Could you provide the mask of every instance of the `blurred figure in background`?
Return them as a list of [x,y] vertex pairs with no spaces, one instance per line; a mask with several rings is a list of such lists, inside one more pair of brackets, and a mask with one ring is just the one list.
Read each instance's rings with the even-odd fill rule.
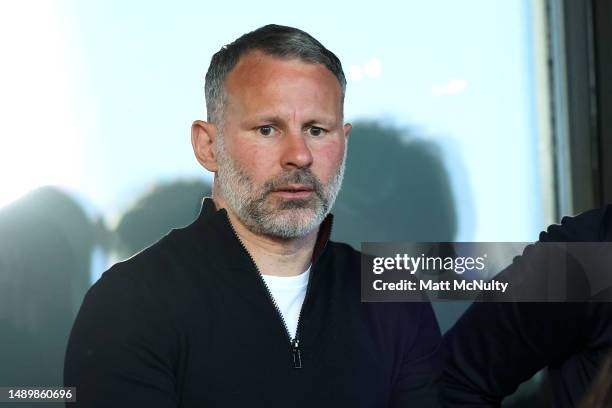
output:
[[0,210],[0,386],[57,386],[62,384],[63,357],[70,328],[90,281],[89,275],[92,249],[96,241],[97,227],[77,202],[62,190],[54,187],[41,187]]
[[333,239],[346,242],[359,249],[362,241],[454,241],[457,231],[457,218],[454,198],[447,170],[439,148],[435,143],[406,134],[400,129],[377,122],[361,122],[354,125],[349,146],[350,153],[347,157],[345,181],[336,203]]
[[117,225],[114,230],[115,236],[113,248],[117,256],[121,259],[127,258],[156,242],[173,228],[183,227],[193,222],[199,213],[203,197],[211,195],[211,185],[205,182],[195,180],[191,181],[184,180],[156,185],[153,189],[142,196],[121,216]]

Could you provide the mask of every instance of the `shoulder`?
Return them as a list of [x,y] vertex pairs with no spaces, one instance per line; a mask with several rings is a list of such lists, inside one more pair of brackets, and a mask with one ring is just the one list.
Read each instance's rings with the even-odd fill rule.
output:
[[565,242],[577,242],[612,241],[612,205],[608,205],[604,207],[587,211],[571,217],[567,216],[563,217],[560,223],[549,226],[546,231],[540,234],[539,240],[543,242],[552,242],[556,241]]
[[189,238],[190,233],[184,229],[174,230],[154,244],[131,257],[112,265],[88,291],[86,297],[89,302],[98,303],[102,306],[112,309],[119,307],[140,310],[156,310],[166,315],[174,310],[193,296],[194,286],[195,267],[202,264],[196,258],[200,252],[194,246],[194,240]]

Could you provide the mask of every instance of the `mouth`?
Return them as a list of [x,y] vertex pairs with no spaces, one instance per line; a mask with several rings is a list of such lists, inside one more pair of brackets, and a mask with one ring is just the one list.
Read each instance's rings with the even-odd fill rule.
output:
[[274,190],[273,193],[274,194],[281,197],[291,199],[295,199],[308,198],[315,190],[310,186],[293,184]]

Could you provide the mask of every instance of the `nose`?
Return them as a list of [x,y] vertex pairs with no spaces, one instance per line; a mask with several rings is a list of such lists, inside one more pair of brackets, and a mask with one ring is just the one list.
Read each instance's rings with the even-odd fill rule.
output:
[[294,131],[286,133],[283,139],[282,153],[281,158],[281,164],[285,169],[298,168],[307,168],[312,164],[313,158],[312,153],[308,145],[306,138],[301,131]]

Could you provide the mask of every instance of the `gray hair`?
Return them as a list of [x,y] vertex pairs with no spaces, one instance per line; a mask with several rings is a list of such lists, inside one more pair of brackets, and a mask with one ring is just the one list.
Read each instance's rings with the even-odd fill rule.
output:
[[224,46],[212,57],[210,65],[205,77],[205,95],[207,110],[207,120],[221,128],[226,98],[224,84],[225,78],[238,62],[241,56],[250,51],[257,50],[269,55],[281,58],[295,58],[312,64],[322,64],[334,74],[340,83],[343,104],[346,87],[346,80],[341,63],[337,56],[326,48],[312,36],[302,30],[285,26],[270,24],[243,35],[233,42]]

